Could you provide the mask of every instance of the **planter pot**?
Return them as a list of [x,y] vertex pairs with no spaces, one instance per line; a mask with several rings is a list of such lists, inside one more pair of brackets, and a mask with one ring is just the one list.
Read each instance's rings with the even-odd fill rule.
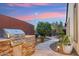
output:
[[63,52],[67,54],[70,54],[72,52],[73,46],[74,45],[64,45],[63,48]]
[[42,36],[40,38],[42,43],[43,41],[44,43],[44,38],[46,38]]

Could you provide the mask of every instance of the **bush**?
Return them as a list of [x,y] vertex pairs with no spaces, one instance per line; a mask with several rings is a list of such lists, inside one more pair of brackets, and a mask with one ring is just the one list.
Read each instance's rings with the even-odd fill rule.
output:
[[68,36],[66,35],[64,35],[60,38],[59,43],[62,45],[70,45],[70,40]]
[[39,22],[37,25],[37,26],[36,30],[39,35],[43,37],[44,37],[43,40],[45,37],[46,36],[50,36],[51,35],[52,27],[51,29],[51,24],[50,24],[47,22]]

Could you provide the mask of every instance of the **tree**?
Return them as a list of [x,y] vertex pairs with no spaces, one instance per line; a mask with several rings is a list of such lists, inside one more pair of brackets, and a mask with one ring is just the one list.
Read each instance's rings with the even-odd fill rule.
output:
[[[60,36],[58,35],[64,35],[63,29],[64,30],[63,22],[61,20],[58,24],[57,20],[55,23],[52,23],[53,34]],[[54,30],[55,30],[55,31],[54,32]]]
[[57,28],[58,30],[59,37],[64,36],[62,35],[66,35],[65,34],[63,30],[64,30],[63,22],[60,21],[60,22]]
[[60,21],[59,26],[61,28],[63,28],[63,22]]
[[56,33],[56,26],[57,28],[56,23],[52,23],[51,25],[52,29],[52,35],[54,35],[55,37]]
[[55,25],[59,26],[58,25],[60,24],[56,21]]
[[37,28],[36,29],[38,33],[41,37],[42,40],[41,41],[43,42],[45,37],[50,35],[52,30],[51,26],[52,25],[47,22],[40,22],[37,24]]

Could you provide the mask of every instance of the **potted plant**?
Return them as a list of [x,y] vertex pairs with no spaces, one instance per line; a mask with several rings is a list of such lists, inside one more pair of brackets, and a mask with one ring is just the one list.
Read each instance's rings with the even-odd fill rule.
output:
[[70,38],[69,36],[68,38],[67,34],[65,37],[64,35],[63,44],[63,52],[69,54],[72,52],[73,46],[73,41],[71,44]]
[[73,42],[72,44],[70,40],[71,38],[66,35],[65,35],[62,40],[63,52],[67,54],[70,54],[72,52],[73,46]]

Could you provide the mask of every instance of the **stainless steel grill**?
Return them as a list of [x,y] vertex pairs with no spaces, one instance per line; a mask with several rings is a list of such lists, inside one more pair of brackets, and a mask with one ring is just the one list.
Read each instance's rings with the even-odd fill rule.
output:
[[25,36],[24,30],[23,32],[21,29],[3,29],[4,31],[4,37],[7,38],[16,38],[17,39],[26,37]]

